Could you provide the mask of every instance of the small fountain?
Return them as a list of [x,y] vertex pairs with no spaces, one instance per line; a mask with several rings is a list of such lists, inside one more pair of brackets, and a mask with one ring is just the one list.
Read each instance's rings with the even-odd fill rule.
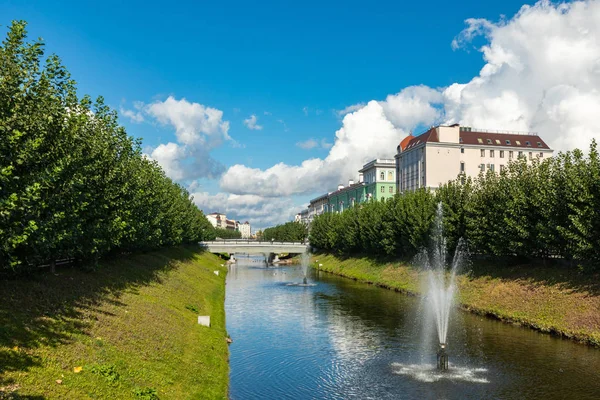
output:
[[448,327],[456,290],[455,276],[457,271],[464,263],[466,251],[464,243],[461,238],[458,244],[451,265],[447,265],[447,258],[446,239],[443,234],[443,217],[442,204],[439,202],[433,226],[431,250],[422,250],[419,259],[422,265],[427,271],[426,307],[429,315],[433,316],[437,333],[438,345],[436,366],[439,370],[446,371],[449,367],[447,348]]
[[303,286],[307,287],[310,286],[316,286],[316,284],[308,282],[308,269],[310,261],[310,256],[307,250],[306,252],[302,253],[301,258],[301,264],[303,276],[302,282],[300,283],[289,283],[288,286]]

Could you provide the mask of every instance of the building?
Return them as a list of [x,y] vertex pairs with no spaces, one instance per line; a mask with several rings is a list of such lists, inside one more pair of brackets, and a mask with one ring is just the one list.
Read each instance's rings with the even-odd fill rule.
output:
[[348,208],[352,207],[356,204],[364,202],[366,199],[365,187],[363,182],[354,183],[354,181],[350,179],[348,186],[339,185],[337,190],[328,195],[328,210],[332,212],[341,212]]
[[250,223],[247,221],[243,223],[238,223],[238,230],[241,234],[241,238],[245,239],[249,239],[251,236],[251,228]]
[[396,181],[397,191],[401,192],[423,188],[435,189],[447,182],[455,179],[462,173],[468,176],[477,176],[480,172],[491,171],[501,172],[510,161],[523,157],[529,161],[538,158],[552,157],[553,151],[536,133],[482,130],[455,124],[448,126],[437,126],[418,136],[410,135],[403,139],[398,147],[395,159]]
[[214,228],[218,228],[225,229],[226,227],[226,223],[227,219],[225,214],[217,213],[215,213],[217,212],[206,215],[206,217],[211,224]]
[[233,220],[226,219],[225,222],[225,229],[230,230],[236,231],[236,222],[237,221]]
[[316,198],[310,201],[308,208],[308,216],[309,224],[317,216],[329,211],[329,192]]
[[365,199],[383,200],[391,198],[396,194],[396,160],[392,159],[376,159],[366,164],[365,164],[359,172],[363,176],[365,191]]
[[307,209],[305,209],[300,212],[301,213],[296,214],[294,221],[297,222],[299,222],[307,224],[309,223],[309,210]]

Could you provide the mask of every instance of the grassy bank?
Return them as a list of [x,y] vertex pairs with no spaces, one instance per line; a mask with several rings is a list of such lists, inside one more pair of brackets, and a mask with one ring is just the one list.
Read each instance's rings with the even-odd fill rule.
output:
[[[223,261],[208,253],[200,253],[184,248],[174,248],[145,254],[124,257],[103,263],[94,273],[68,268],[58,269],[57,276],[47,273],[24,279],[0,281],[0,399],[199,399],[225,399],[228,391],[228,351],[226,341],[224,304],[226,268],[220,266]],[[197,315],[210,315],[212,327],[208,328],[197,324]],[[219,277],[214,274],[215,270],[221,271]]]
[[[462,308],[485,315],[590,344],[600,347],[600,280],[598,275],[583,275],[562,266],[522,265],[507,266],[475,263],[469,272],[460,275],[457,280],[459,287],[458,300]],[[312,257],[314,263],[323,265],[318,269],[350,278],[415,295],[421,294],[420,280],[422,272],[404,262],[384,262],[366,258],[342,258],[331,255],[320,254]]]

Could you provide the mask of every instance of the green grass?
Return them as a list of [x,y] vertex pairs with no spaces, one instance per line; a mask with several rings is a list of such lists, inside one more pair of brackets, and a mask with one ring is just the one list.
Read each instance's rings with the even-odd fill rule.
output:
[[[0,399],[227,399],[229,369],[224,307],[226,269],[218,257],[184,248],[172,248],[150,253],[125,257],[105,262],[93,273],[67,268],[59,269],[57,276],[46,273],[27,278],[0,281]],[[211,328],[197,325],[197,315],[211,315]],[[214,274],[215,270],[221,271],[219,277]]]
[[[534,265],[530,264],[504,265],[500,263],[486,263],[478,262],[473,264],[469,270],[461,273],[457,280],[459,287],[458,301],[463,309],[521,325],[596,346],[600,346],[600,278],[598,274],[580,273],[577,269],[556,265]],[[319,254],[312,257],[313,265],[321,270],[387,288],[419,296],[422,289],[420,283],[423,273],[406,262],[400,261],[387,262],[366,257],[343,258],[328,254]]]

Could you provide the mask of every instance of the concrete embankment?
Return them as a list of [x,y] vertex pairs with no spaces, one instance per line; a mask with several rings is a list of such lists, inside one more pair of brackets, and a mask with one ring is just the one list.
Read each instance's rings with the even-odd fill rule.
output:
[[[89,399],[93,398],[136,399],[227,399],[229,367],[224,305],[226,269],[218,257],[189,248],[171,248],[139,255],[126,256],[102,263],[96,271],[89,272],[68,268],[57,269],[57,275],[46,274],[0,282],[2,297],[0,304],[0,399],[39,398]],[[210,317],[210,328],[198,324],[198,315]]]
[[[457,300],[461,308],[473,312],[595,346],[600,346],[600,282],[598,274],[582,273],[575,269],[562,266],[521,264],[511,266],[477,262],[468,270],[457,276],[459,291]],[[422,290],[421,283],[423,272],[405,262],[384,262],[365,257],[343,258],[328,254],[320,254],[312,256],[312,266],[327,272],[413,295],[420,295]]]

